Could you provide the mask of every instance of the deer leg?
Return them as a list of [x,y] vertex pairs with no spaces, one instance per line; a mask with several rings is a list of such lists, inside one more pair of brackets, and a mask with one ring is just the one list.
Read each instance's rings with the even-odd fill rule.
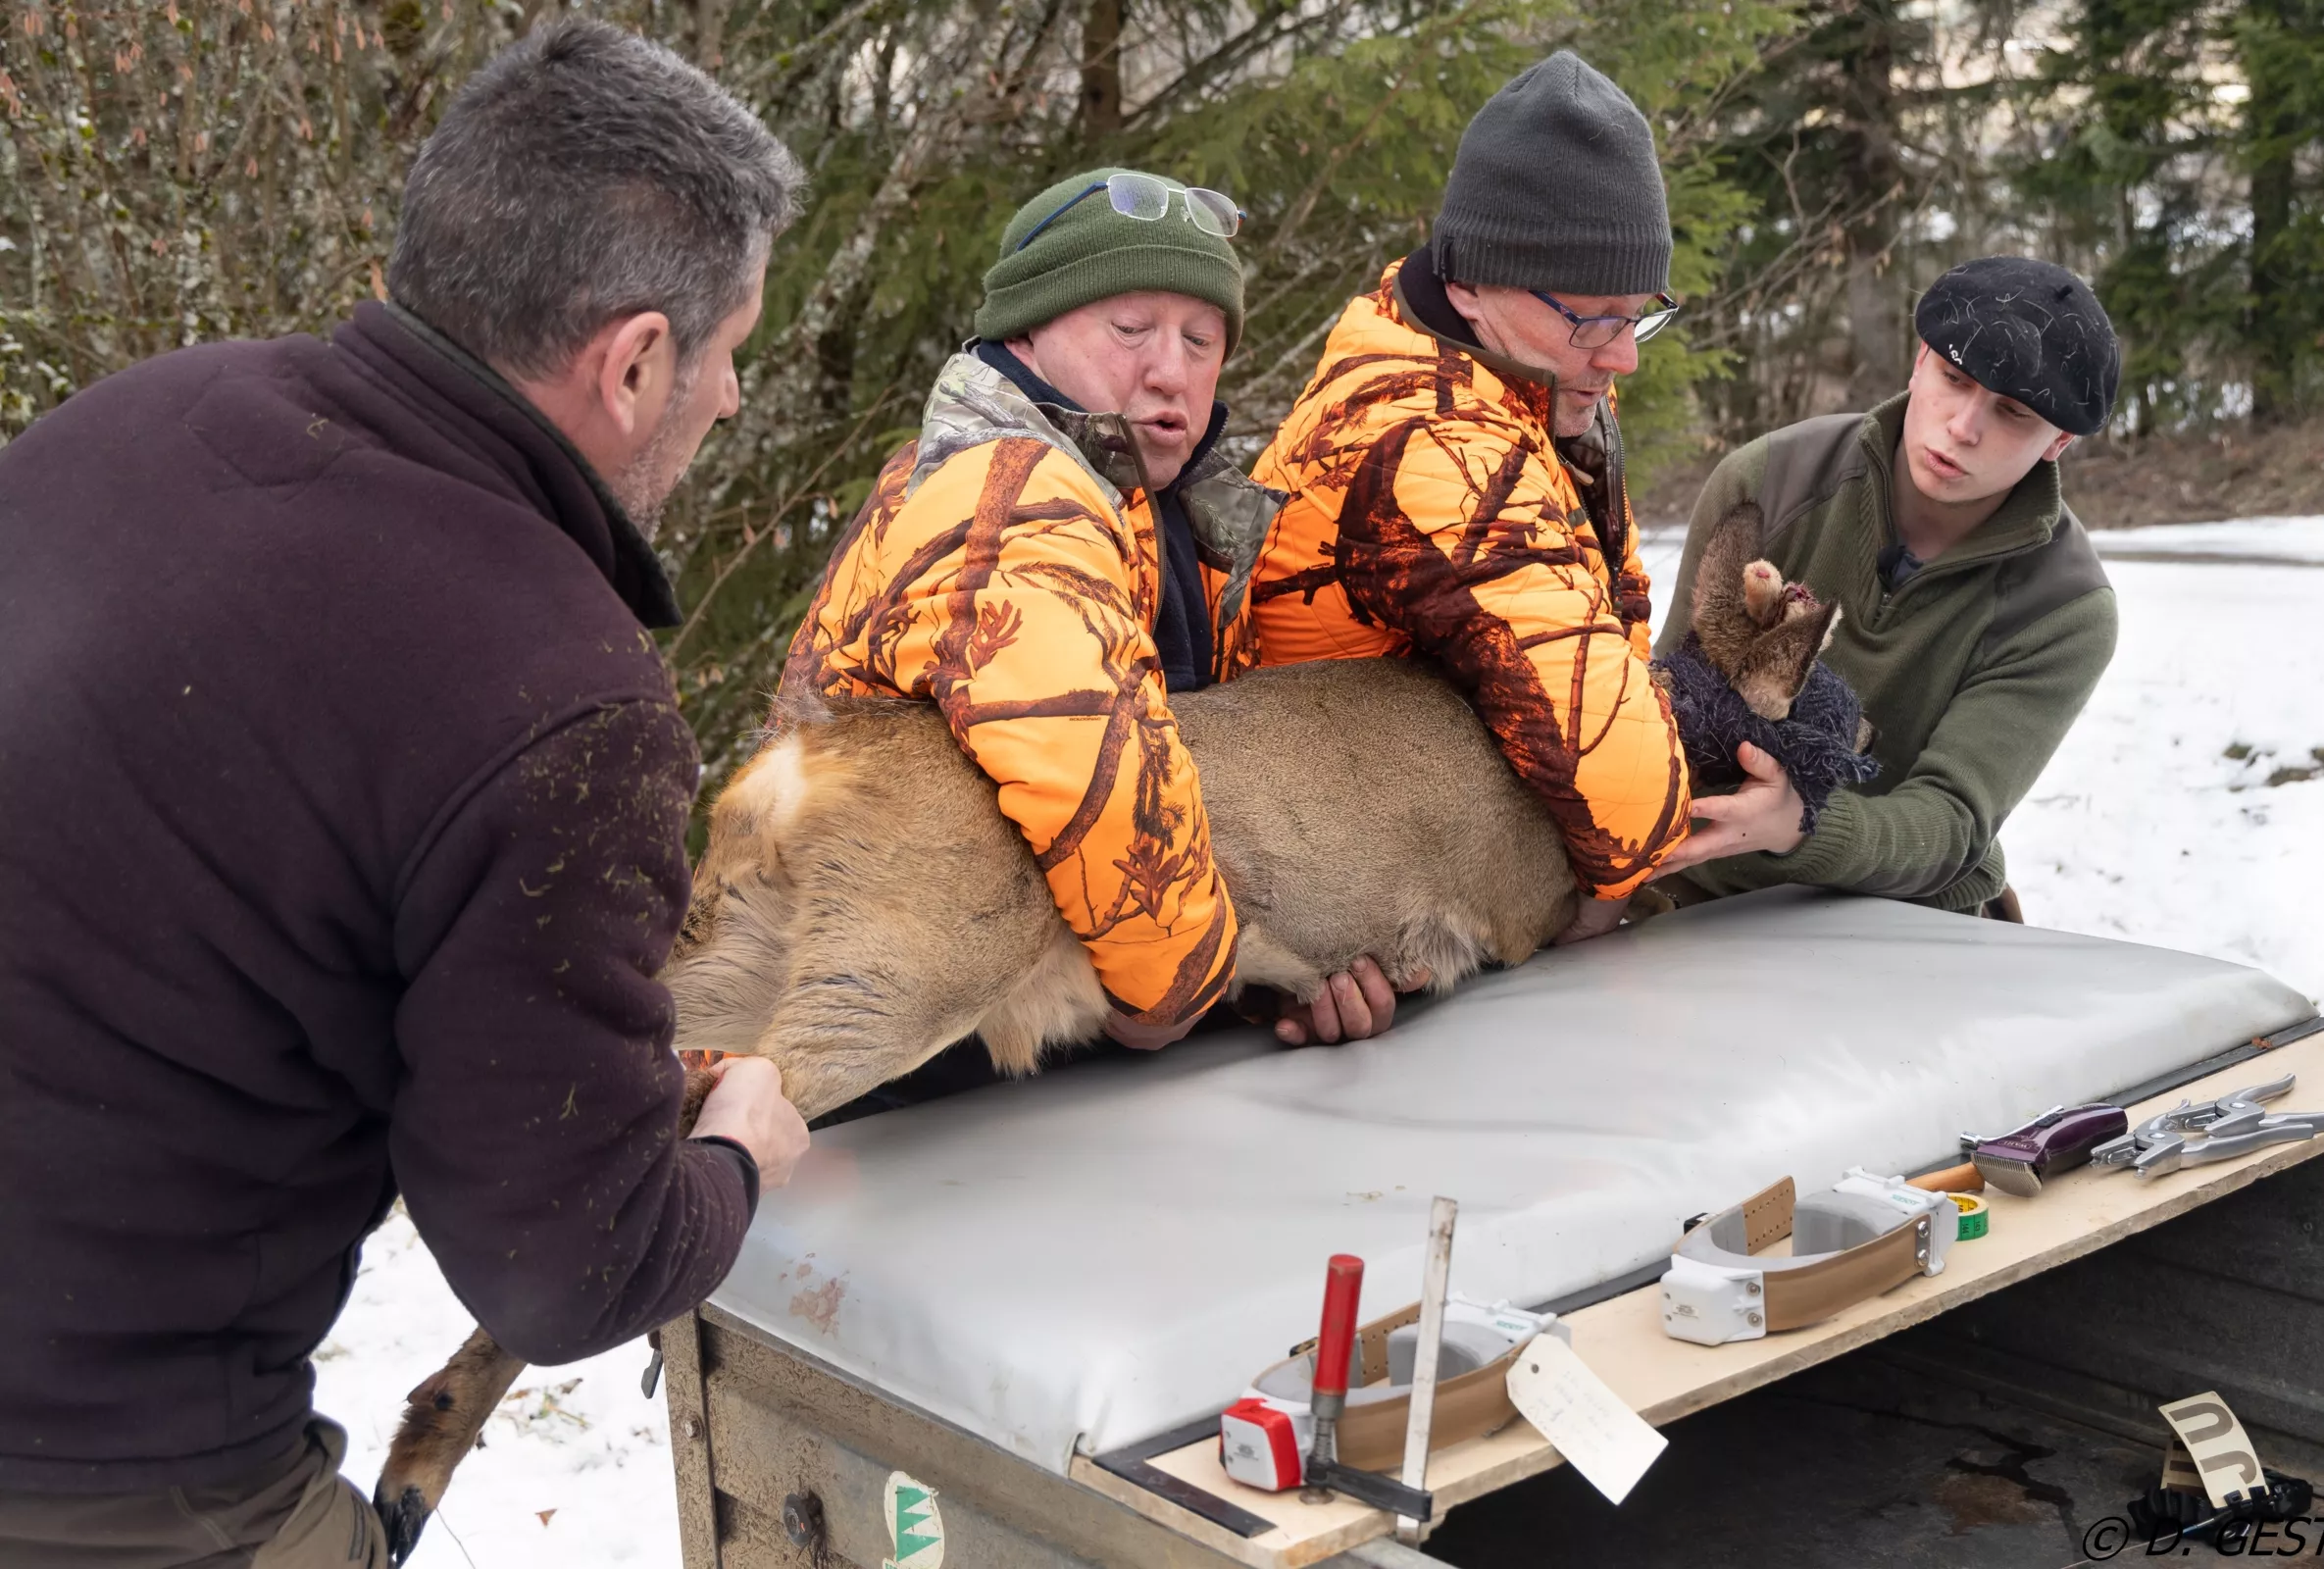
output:
[[894,995],[878,980],[855,975],[803,976],[752,1050],[774,1061],[783,1074],[783,1092],[805,1120],[811,1121],[907,1073],[975,1031],[978,1013],[941,1009],[935,998],[917,994],[924,988],[902,987],[906,995]]
[[1238,993],[1247,986],[1265,987],[1286,994],[1298,1003],[1311,1003],[1328,983],[1328,974],[1316,964],[1273,936],[1254,919],[1244,925],[1238,945],[1233,988]]
[[707,1067],[689,1067],[686,1072],[679,1134],[682,1139],[689,1135],[697,1120],[704,1101],[718,1080]]
[[484,1423],[527,1364],[499,1347],[487,1332],[479,1328],[445,1366],[413,1390],[375,1491],[374,1504],[385,1531],[390,1563],[401,1564],[414,1549],[428,1518],[440,1503],[456,1466],[479,1442]]
[[[527,1364],[500,1348],[487,1332],[479,1327],[445,1366],[419,1385],[407,1397],[407,1406],[376,1488],[374,1502],[386,1533],[390,1561],[400,1565],[415,1547],[426,1522],[440,1502],[458,1463],[479,1443],[484,1423]],[[706,1068],[687,1070],[680,1127],[681,1138],[690,1131],[716,1079]]]
[[1052,1044],[1070,1044],[1097,1038],[1104,1025],[1109,1006],[1086,950],[1059,920],[1040,959],[1017,986],[980,1019],[977,1029],[997,1071],[1018,1078],[1038,1071],[1045,1049]]

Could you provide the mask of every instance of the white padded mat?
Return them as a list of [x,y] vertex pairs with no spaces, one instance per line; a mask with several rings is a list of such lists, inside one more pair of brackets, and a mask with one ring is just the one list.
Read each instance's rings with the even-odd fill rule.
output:
[[1933,912],[1902,904],[1785,888],[1677,914],[1469,983],[1453,999],[1410,1011],[1377,1042],[1288,1051],[1251,1030],[969,1093],[824,1131],[788,1188],[770,1191],[717,1305],[887,1392],[1054,1471],[1213,1412],[1316,1325],[1326,1256],[1343,1250],[1366,1258],[1366,1317],[1413,1300],[1431,1195],[1461,1202],[1451,1285],[1474,1297],[1541,1303],[1666,1257],[1684,1217],[1724,1207],[1784,1174],[1820,1188],[1852,1164],[1912,1171],[1952,1155],[1959,1131],[1998,1132],[2057,1103],[2098,1098],[2310,1015],[2308,1000],[2261,972],[2187,954]]

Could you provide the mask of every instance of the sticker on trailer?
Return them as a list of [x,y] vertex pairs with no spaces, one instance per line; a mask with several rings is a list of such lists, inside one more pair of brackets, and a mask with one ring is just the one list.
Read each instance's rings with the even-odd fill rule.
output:
[[884,1493],[884,1516],[893,1554],[884,1562],[883,1569],[940,1569],[943,1560],[944,1533],[934,1491],[900,1471],[890,1472]]
[[2246,1496],[2266,1493],[2266,1478],[2253,1446],[2240,1422],[2215,1391],[2205,1392],[2158,1407],[2198,1470],[2205,1493],[2215,1508],[2225,1508]]

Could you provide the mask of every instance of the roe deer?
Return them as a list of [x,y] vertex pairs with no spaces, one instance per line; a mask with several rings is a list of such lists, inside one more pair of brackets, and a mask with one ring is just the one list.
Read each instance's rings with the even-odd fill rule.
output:
[[[720,794],[683,929],[664,978],[678,1001],[680,1049],[767,1055],[781,1067],[785,1093],[809,1120],[909,1071],[953,1042],[978,1035],[1001,1071],[1033,1073],[1047,1049],[1097,1037],[1109,1007],[1088,959],[1060,917],[1029,847],[932,703],[852,698],[784,713],[771,739]],[[1387,659],[1280,666],[1172,699],[1179,730],[1197,767],[1216,860],[1242,924],[1233,990],[1260,985],[1311,1001],[1330,974],[1370,953],[1392,984],[1447,990],[1489,961],[1517,964],[1569,923],[1580,899],[1556,823],[1517,778],[1464,698],[1427,666]],[[450,1365],[416,1389],[376,1493],[398,1563],[520,1365],[480,1330]]]
[[[1108,1009],[1091,965],[1060,917],[1031,852],[932,704],[859,698],[794,718],[735,778],[718,800],[679,950],[664,978],[678,1000],[681,1047],[767,1055],[783,1069],[785,1092],[810,1119],[908,1071],[953,1042],[976,1034],[1004,1073],[1032,1073],[1046,1048],[1095,1038]],[[1368,952],[1400,987],[1427,974],[1441,992],[1490,960],[1518,963],[1572,917],[1578,897],[1556,826],[1518,780],[1463,697],[1427,668],[1398,661],[1365,659],[1278,667],[1172,699],[1180,733],[1197,767],[1215,858],[1242,923],[1233,990],[1260,985],[1311,1001],[1329,975]]]

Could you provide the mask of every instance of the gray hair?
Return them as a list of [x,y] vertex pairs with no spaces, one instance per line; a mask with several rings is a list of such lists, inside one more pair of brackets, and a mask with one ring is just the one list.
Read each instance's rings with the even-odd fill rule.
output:
[[609,322],[651,309],[667,315],[682,364],[692,362],[719,323],[748,300],[774,237],[798,216],[806,176],[793,156],[749,110],[669,50],[600,22],[571,19],[536,30],[481,67],[461,89],[419,153],[407,182],[387,278],[395,300],[494,367],[521,377],[552,376]]

